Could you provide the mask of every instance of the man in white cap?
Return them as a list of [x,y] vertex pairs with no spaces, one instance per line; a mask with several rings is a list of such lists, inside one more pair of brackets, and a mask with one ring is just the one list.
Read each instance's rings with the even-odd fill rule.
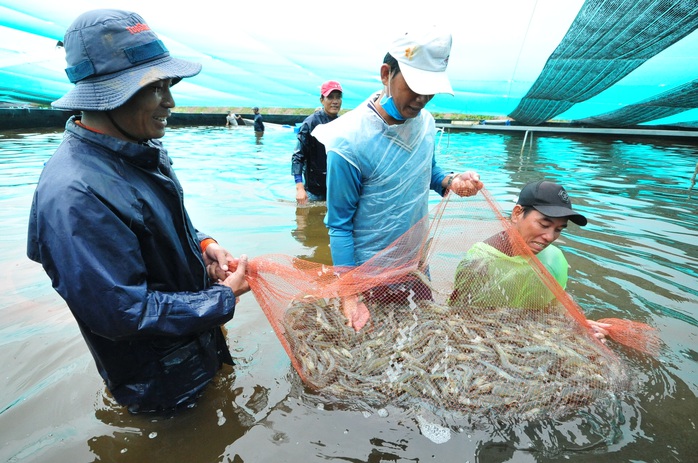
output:
[[[333,265],[346,271],[366,263],[428,214],[428,197],[430,188],[443,196],[449,189],[460,195],[475,195],[483,186],[475,172],[456,174],[447,172],[437,166],[434,153],[436,131],[434,117],[423,107],[438,93],[453,94],[446,72],[452,41],[451,34],[434,27],[401,35],[392,43],[380,69],[383,90],[337,120],[317,127],[312,134],[326,147],[328,158],[327,224],[329,231]],[[344,298],[343,309],[350,325],[359,330],[369,319],[368,309],[355,298]],[[386,267],[393,265],[383,259],[379,265]],[[424,225],[423,236],[428,232],[426,221],[421,221]],[[410,259],[414,255],[402,255],[401,259]]]
[[109,391],[120,404],[127,406],[130,412],[167,412],[192,405],[223,364],[233,364],[221,326],[233,317],[237,297],[250,290],[245,278],[246,256],[235,259],[210,237],[198,231],[191,222],[183,203],[183,191],[161,142],[174,101],[169,88],[181,79],[198,74],[202,65],[173,58],[158,37],[138,14],[119,10],[93,10],[80,15],[67,30],[64,40],[68,77],[76,86],[52,105],[57,108],[82,111],[67,122],[63,141],[43,170],[34,195],[28,227],[28,257],[41,264],[73,314]]

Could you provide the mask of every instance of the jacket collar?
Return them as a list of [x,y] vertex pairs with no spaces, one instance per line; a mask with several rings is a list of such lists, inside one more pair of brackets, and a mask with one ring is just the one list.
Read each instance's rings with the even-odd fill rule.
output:
[[94,144],[112,151],[114,155],[135,166],[147,169],[156,169],[160,161],[160,156],[164,149],[160,140],[150,140],[143,144],[125,141],[111,136],[95,132],[80,126],[74,122],[79,119],[79,116],[72,116],[68,121],[66,125],[66,132],[89,143]]

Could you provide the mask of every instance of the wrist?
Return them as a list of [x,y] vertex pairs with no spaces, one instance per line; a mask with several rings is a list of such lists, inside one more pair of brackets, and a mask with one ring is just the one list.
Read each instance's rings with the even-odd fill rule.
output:
[[206,238],[200,242],[200,246],[202,253],[205,253],[206,252],[206,248],[211,244],[216,243],[218,242],[212,238]]

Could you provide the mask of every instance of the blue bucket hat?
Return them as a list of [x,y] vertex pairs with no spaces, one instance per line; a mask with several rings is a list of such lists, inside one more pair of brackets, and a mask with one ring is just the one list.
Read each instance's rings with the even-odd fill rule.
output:
[[111,9],[101,9],[86,12],[79,16],[68,29],[64,38],[67,65],[66,72],[71,82],[77,84],[66,95],[51,104],[56,109],[99,111],[108,111],[121,106],[143,87],[163,79],[172,79],[176,81],[199,74],[202,65],[171,57],[168,50],[142,18],[137,13]]

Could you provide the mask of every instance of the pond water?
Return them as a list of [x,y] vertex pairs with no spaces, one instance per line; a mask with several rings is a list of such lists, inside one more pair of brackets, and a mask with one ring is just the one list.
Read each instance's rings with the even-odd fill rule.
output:
[[[439,140],[439,164],[452,170],[476,169],[503,210],[510,210],[522,184],[542,176],[565,184],[578,209],[590,219],[587,227],[570,226],[559,241],[571,265],[568,290],[591,319],[613,317],[642,321],[656,327],[665,347],[656,359],[608,343],[626,364],[637,384],[631,392],[619,397],[621,416],[595,441],[577,433],[571,423],[548,421],[520,427],[515,423],[481,428],[457,428],[435,437],[419,418],[388,408],[372,413],[324,403],[303,387],[287,356],[251,293],[242,297],[234,319],[226,325],[230,347],[237,366],[223,370],[195,408],[171,419],[129,415],[108,397],[71,314],[52,288],[42,268],[25,257],[27,217],[33,192],[43,165],[60,143],[62,132],[0,133],[0,216],[5,230],[0,238],[0,285],[0,360],[3,370],[0,392],[0,460],[16,462],[160,461],[177,462],[308,462],[312,461],[391,462],[695,461],[698,450],[698,348],[698,191],[688,191],[698,158],[696,142],[629,138],[538,136],[522,150],[523,134],[443,134]],[[295,138],[292,128],[271,126],[259,141],[248,127],[171,128],[164,139],[185,192],[185,201],[195,226],[211,235],[236,255],[247,253],[250,257],[278,253],[329,263],[323,206],[296,209],[289,161]]]

